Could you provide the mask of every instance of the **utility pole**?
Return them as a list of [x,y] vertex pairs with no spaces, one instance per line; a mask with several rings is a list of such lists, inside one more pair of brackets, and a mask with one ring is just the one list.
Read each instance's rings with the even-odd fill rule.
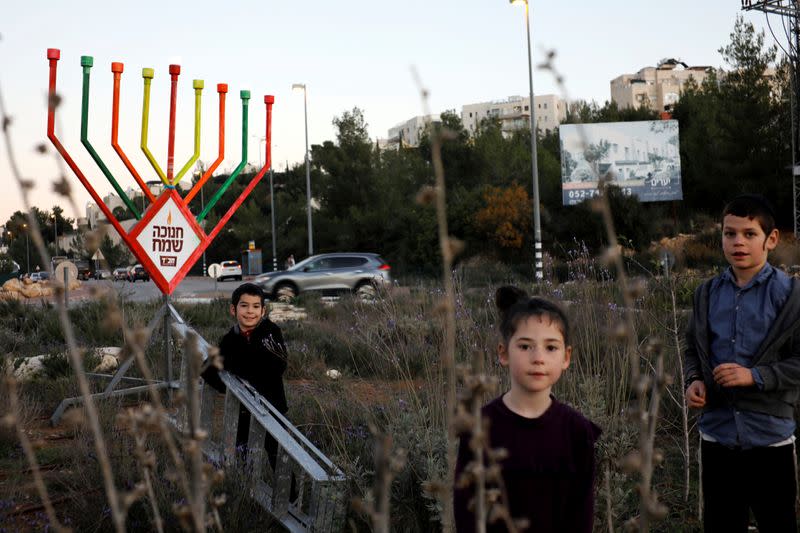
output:
[[793,215],[795,237],[800,239],[800,104],[800,59],[798,55],[800,48],[800,4],[795,0],[741,0],[742,11],[762,11],[766,16],[775,15],[783,18],[783,24],[774,27],[783,27],[786,31],[787,47],[780,46],[787,55],[790,69],[791,126],[792,156]]

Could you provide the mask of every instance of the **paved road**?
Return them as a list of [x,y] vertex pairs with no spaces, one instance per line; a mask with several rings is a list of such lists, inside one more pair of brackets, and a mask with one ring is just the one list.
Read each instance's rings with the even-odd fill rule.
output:
[[[228,298],[236,287],[247,281],[232,281],[216,282],[216,288],[214,279],[204,277],[187,277],[182,280],[171,296],[174,300],[189,299],[202,299],[218,297]],[[160,298],[162,294],[152,281],[145,282],[139,281],[132,283],[124,281],[96,280],[84,281],[80,293],[95,287],[111,287],[121,292],[125,299],[132,301],[146,301]]]

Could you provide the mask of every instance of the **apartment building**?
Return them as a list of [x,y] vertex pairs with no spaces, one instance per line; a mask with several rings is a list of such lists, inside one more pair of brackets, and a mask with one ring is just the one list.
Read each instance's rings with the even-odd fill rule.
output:
[[382,148],[396,148],[402,143],[402,147],[414,147],[418,146],[420,138],[428,122],[440,122],[440,115],[429,115],[427,116],[417,116],[400,123],[389,129],[388,134],[388,139],[379,139],[379,146]]
[[[482,119],[496,119],[500,121],[501,129],[504,133],[509,134],[516,130],[530,128],[530,97],[511,96],[506,99],[494,101],[469,104],[462,106],[461,116],[464,127],[472,134],[476,132]],[[537,129],[540,133],[550,133],[567,118],[567,107],[566,102],[556,95],[534,95],[534,110]]]
[[644,67],[634,74],[624,74],[613,79],[610,83],[611,100],[621,108],[631,107],[636,108],[646,106],[657,112],[663,111],[678,101],[685,86],[692,78],[697,84],[701,84],[714,68],[709,66],[690,66],[678,60],[672,59],[667,59],[662,61],[655,67]]

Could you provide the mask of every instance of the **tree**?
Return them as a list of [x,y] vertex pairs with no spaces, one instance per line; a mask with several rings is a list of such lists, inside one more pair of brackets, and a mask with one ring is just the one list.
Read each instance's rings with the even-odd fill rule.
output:
[[719,74],[713,73],[700,85],[693,83],[687,86],[674,110],[674,116],[680,123],[680,141],[684,195],[683,209],[690,217],[699,211],[717,216],[726,202],[741,192],[762,192],[776,204],[778,226],[790,226],[792,222],[791,180],[785,169],[791,162],[788,103],[779,98],[787,89],[787,78],[779,67],[776,76],[770,79],[765,74],[776,58],[776,47],[765,47],[764,33],[755,31],[754,26],[738,16],[729,43],[719,49],[728,70]]
[[104,235],[100,245],[100,250],[105,259],[108,268],[112,269],[123,266],[129,265],[132,261],[132,255],[124,243],[115,244],[107,234]]
[[520,250],[525,242],[531,228],[531,217],[532,207],[530,199],[525,189],[516,183],[508,187],[488,187],[483,195],[486,206],[475,215],[475,225],[500,248]]

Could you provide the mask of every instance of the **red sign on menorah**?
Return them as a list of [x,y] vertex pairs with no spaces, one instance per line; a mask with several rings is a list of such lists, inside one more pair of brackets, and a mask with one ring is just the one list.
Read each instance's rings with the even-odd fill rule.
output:
[[156,199],[151,193],[140,173],[131,163],[118,143],[120,82],[124,67],[122,63],[115,62],[110,65],[114,78],[111,144],[151,204],[144,213],[140,212],[119,184],[88,139],[89,83],[93,60],[92,56],[82,56],[83,86],[81,141],[109,182],[138,221],[128,234],[55,135],[56,90],[57,68],[61,52],[57,49],[47,49],[50,71],[47,133],[48,137],[108,220],[163,293],[170,295],[271,166],[271,115],[274,99],[273,95],[265,95],[265,162],[263,166],[211,231],[207,235],[199,225],[247,164],[248,112],[250,92],[245,90],[240,91],[242,106],[242,155],[240,163],[200,213],[194,216],[188,205],[224,159],[226,84],[217,84],[219,104],[219,150],[217,158],[184,198],[179,194],[176,185],[198,159],[200,152],[201,96],[204,80],[194,80],[195,107],[194,152],[187,162],[175,173],[174,161],[175,117],[180,65],[169,65],[171,83],[168,156],[167,171],[164,173],[148,147],[150,87],[155,74],[153,69],[146,68],[141,71],[144,85],[141,133],[141,148],[156,173],[164,184],[165,190]]

